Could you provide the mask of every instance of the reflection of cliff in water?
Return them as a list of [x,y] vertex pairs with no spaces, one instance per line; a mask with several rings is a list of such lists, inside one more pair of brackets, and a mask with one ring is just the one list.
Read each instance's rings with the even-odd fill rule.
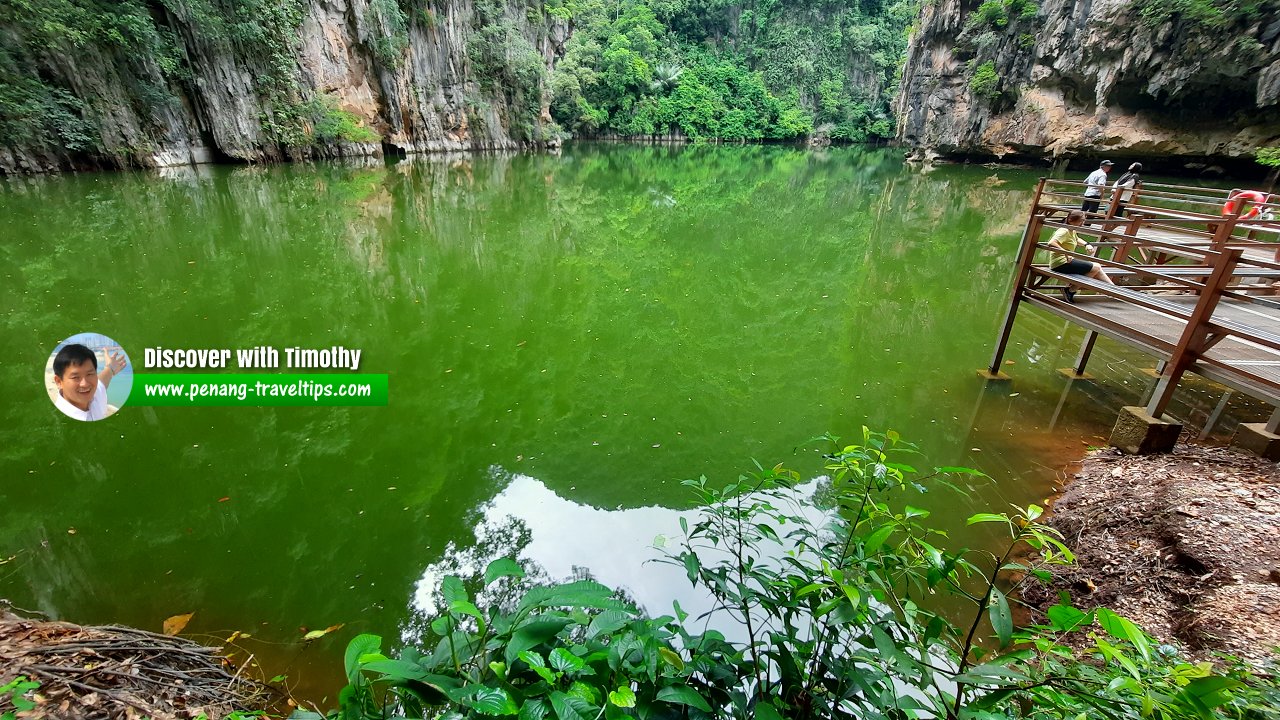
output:
[[[200,169],[191,173],[84,175],[0,185],[0,220],[11,218],[23,234],[0,249],[13,276],[0,316],[0,332],[16,356],[1,365],[0,458],[0,498],[16,519],[0,528],[0,557],[22,553],[0,578],[0,592],[26,606],[85,622],[127,622],[145,627],[194,608],[193,632],[252,627],[272,641],[293,642],[298,625],[318,628],[359,618],[366,631],[401,627],[424,567],[452,568],[476,541],[476,508],[499,505],[537,477],[529,507],[574,506],[566,528],[605,518],[555,562],[532,556],[557,578],[584,566],[606,582],[635,589],[638,581],[610,576],[586,552],[647,546],[652,537],[610,535],[614,525],[691,502],[681,478],[732,479],[755,458],[815,474],[822,460],[802,442],[823,430],[849,435],[865,423],[919,442],[937,465],[972,463],[967,418],[978,393],[972,381],[1003,307],[1016,234],[1006,232],[1028,198],[1031,177],[975,192],[986,172],[950,167],[928,175],[907,173],[893,152],[847,148],[814,153],[779,147],[579,147],[560,155],[422,157],[388,166],[329,164]],[[137,358],[145,347],[345,346],[364,350],[363,371],[391,375],[387,408],[126,408],[95,433],[74,433],[31,388],[53,342],[86,328],[108,333]],[[1032,492],[1015,481],[1000,491],[1019,499]],[[541,513],[518,514],[535,534]],[[82,262],[88,247],[111,261]],[[1028,474],[1025,455],[1009,461]]]

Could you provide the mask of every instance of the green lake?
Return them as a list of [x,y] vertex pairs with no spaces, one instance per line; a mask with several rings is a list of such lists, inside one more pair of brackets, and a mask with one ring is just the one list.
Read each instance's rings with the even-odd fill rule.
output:
[[[488,557],[515,554],[552,578],[583,572],[627,589],[658,615],[689,592],[682,579],[649,563],[653,536],[678,534],[677,512],[690,506],[683,478],[731,479],[757,461],[819,474],[821,462],[806,440],[826,432],[852,438],[862,426],[897,431],[925,451],[915,466],[968,465],[991,474],[965,497],[939,491],[922,501],[961,543],[986,542],[963,528],[968,514],[1049,498],[1064,466],[1103,441],[1119,407],[1141,401],[1151,361],[1103,340],[1089,368],[1099,380],[1071,389],[1055,370],[1071,363],[1083,332],[1045,314],[1021,313],[1008,357],[1015,385],[985,390],[974,372],[988,361],[1008,299],[1011,268],[1038,172],[974,167],[909,168],[892,149],[574,145],[557,155],[418,156],[395,163],[324,163],[11,179],[0,184],[0,419],[0,594],[18,607],[81,623],[123,623],[156,630],[169,615],[196,613],[185,634],[213,644],[240,630],[238,657],[253,653],[269,674],[287,673],[300,694],[319,700],[341,683],[341,648],[358,631],[412,638],[441,574],[482,567]],[[76,423],[54,410],[42,382],[45,363],[58,341],[86,330],[115,338],[142,374],[143,348],[347,347],[363,350],[360,371],[390,376],[387,407],[309,408],[126,407],[101,423]],[[1222,391],[1192,382],[1172,411],[1195,420],[1213,410]],[[1266,409],[1232,400],[1226,424],[1265,417]],[[340,624],[343,628],[304,646],[302,632]]]

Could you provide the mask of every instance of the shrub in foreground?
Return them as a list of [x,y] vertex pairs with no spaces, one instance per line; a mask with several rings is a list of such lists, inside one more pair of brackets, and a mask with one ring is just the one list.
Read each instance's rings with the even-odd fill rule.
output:
[[711,595],[714,610],[693,619],[675,602],[672,615],[650,617],[607,587],[589,580],[526,588],[522,570],[512,559],[495,560],[471,589],[457,576],[444,579],[441,608],[420,648],[410,647],[389,658],[376,635],[358,635],[346,650],[347,685],[332,719],[517,716],[522,720],[717,718],[777,720],[784,718],[1276,718],[1277,683],[1230,660],[1218,667],[1184,660],[1173,648],[1158,645],[1132,622],[1106,609],[1085,613],[1064,600],[1049,610],[1047,624],[1016,629],[1013,614],[1021,584],[1049,579],[1052,566],[1073,562],[1071,553],[1034,505],[1007,513],[975,514],[968,523],[997,525],[1007,538],[1000,550],[948,549],[946,534],[930,526],[929,513],[905,501],[958,476],[985,477],[966,468],[938,468],[923,474],[901,460],[915,451],[895,434],[865,431],[858,444],[834,444],[827,465],[830,474],[815,489],[785,468],[761,469],[719,489],[702,480],[687,482],[702,505],[692,522],[681,519],[682,537],[659,558],[684,569],[690,583]]

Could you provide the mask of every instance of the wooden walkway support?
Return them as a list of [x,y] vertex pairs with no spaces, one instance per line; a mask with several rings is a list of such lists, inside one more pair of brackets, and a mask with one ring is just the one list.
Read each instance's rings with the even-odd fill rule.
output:
[[[1234,190],[1154,184],[1139,186],[1119,216],[1119,192],[1114,193],[1105,213],[1095,213],[1076,232],[1100,249],[1096,257],[1073,252],[1063,254],[1101,264],[1116,286],[1083,276],[1058,273],[1049,268],[1047,242],[1052,231],[1065,227],[1066,213],[1078,208],[1085,184],[1042,178],[1037,186],[1014,272],[1013,290],[990,365],[981,375],[990,379],[1008,379],[1000,371],[1018,310],[1025,303],[1047,310],[1087,329],[1086,337],[1073,367],[1064,371],[1069,377],[1083,378],[1098,334],[1155,355],[1160,373],[1156,387],[1144,408],[1127,408],[1116,428],[1136,418],[1149,427],[1171,424],[1163,416],[1183,374],[1191,371],[1280,408],[1280,219],[1280,196],[1256,208],[1238,201],[1226,215],[1224,209]],[[1280,460],[1279,409],[1259,431],[1275,438],[1274,451]],[[1170,449],[1173,441],[1166,439],[1154,443],[1129,443],[1136,452]],[[1067,289],[1079,291],[1073,302],[1067,299]]]

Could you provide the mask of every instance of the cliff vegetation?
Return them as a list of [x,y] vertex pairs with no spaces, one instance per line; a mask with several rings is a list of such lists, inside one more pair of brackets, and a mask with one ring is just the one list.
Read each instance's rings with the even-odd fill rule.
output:
[[0,173],[87,167],[153,166],[222,160],[267,161],[334,155],[545,146],[571,136],[676,136],[735,140],[794,139],[814,134],[849,141],[893,135],[889,105],[915,10],[914,0],[790,0],[219,0],[14,0],[0,5]]

